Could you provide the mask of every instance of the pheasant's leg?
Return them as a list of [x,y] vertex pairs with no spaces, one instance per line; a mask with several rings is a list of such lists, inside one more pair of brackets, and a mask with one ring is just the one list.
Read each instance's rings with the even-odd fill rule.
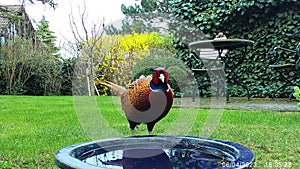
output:
[[152,135],[152,131],[154,127],[155,123],[147,123],[147,127],[149,135]]
[[132,136],[134,136],[134,130],[137,124],[138,123],[128,120],[131,131]]

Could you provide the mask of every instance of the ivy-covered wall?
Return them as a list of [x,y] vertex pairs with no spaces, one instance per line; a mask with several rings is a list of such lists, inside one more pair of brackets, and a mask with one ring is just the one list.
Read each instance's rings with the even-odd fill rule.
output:
[[[181,20],[175,19],[176,30],[187,27],[186,21],[197,27],[204,33],[204,37],[197,37],[202,38],[212,39],[219,32],[224,32],[228,38],[234,38],[249,39],[255,41],[254,45],[249,48],[246,57],[239,66],[234,68],[242,78],[250,89],[252,97],[268,97],[273,91],[277,87],[284,82],[279,81],[277,74],[269,68],[269,64],[273,62],[272,53],[273,46],[282,46],[293,49],[300,40],[300,1],[296,0],[257,0],[253,1],[245,0],[191,0],[187,1],[177,0],[172,0],[171,17],[183,19]],[[183,49],[187,46],[182,43],[184,39],[190,39],[195,37],[192,32],[189,34],[181,34],[178,38],[175,47]],[[247,93],[241,88],[235,86],[229,88],[232,96],[243,96]],[[189,56],[185,50],[181,50],[177,56],[187,62]],[[233,57],[237,57],[241,55],[242,50],[235,50],[230,53]],[[291,92],[282,92],[278,94],[282,97]],[[236,60],[232,60],[231,64],[236,64]],[[291,87],[284,90],[287,91],[292,91]],[[232,77],[228,75],[227,77],[230,81]],[[192,37],[182,37],[186,35]]]

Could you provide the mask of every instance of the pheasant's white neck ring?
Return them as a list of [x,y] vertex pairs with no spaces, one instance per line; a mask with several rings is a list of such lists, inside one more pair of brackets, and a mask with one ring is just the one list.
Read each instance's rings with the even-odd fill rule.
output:
[[154,85],[152,81],[150,81],[149,88],[152,90],[150,91],[157,92],[168,92],[169,90],[170,89],[168,84],[164,85]]

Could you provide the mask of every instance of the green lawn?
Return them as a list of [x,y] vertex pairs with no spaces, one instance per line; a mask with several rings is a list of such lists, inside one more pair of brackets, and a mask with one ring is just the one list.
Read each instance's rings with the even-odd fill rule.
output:
[[[96,126],[93,122],[84,124],[80,115],[76,113],[73,104],[73,97],[44,97],[22,96],[0,96],[0,168],[56,168],[54,161],[54,156],[56,151],[63,147],[81,142],[88,141],[92,139],[105,137],[105,135],[99,136],[99,132],[91,133],[92,129],[101,130],[102,125]],[[250,111],[239,110],[226,110],[222,113],[220,123],[213,124],[216,128],[209,137],[217,139],[228,140],[242,144],[253,150],[256,156],[256,162],[257,168],[267,168],[271,167],[276,168],[280,165],[292,165],[291,168],[300,168],[300,162],[299,156],[300,152],[300,114],[293,112]],[[154,129],[154,134],[180,134],[199,136],[206,134],[202,132],[203,126],[207,126],[206,120],[213,111],[206,109],[185,109],[173,108],[167,117],[157,124]],[[130,133],[127,122],[122,113],[118,113],[120,108],[119,104],[113,104],[112,99],[118,102],[118,98],[104,97],[97,97],[96,101],[102,114],[100,114],[114,132],[121,136],[128,136]],[[141,135],[147,134],[145,125],[142,125],[137,129],[136,134]],[[90,124],[91,130],[87,129]],[[96,118],[92,121],[98,122]],[[103,128],[103,131],[110,131]],[[87,134],[83,131],[88,131]]]

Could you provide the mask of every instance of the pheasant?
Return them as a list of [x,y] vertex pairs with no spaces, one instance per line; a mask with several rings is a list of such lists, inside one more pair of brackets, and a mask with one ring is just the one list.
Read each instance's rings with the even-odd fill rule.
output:
[[124,110],[127,120],[128,120],[132,135],[134,135],[134,130],[136,126],[142,123],[146,124],[149,135],[152,135],[152,131],[156,123],[166,116],[171,108],[173,103],[173,93],[171,88],[169,84],[169,76],[165,68],[155,68],[157,69],[150,68],[153,72],[152,76],[144,77],[146,76],[141,77],[135,81],[129,86],[128,90],[125,88],[108,81],[100,83],[112,89],[117,95],[121,96],[122,109]]

